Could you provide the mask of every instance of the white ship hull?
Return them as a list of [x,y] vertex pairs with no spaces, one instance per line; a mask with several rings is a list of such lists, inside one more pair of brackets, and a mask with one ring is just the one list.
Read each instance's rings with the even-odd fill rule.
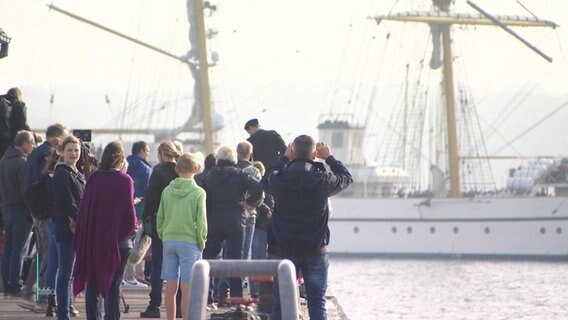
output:
[[514,198],[438,199],[427,200],[418,198],[400,199],[376,199],[332,198],[333,212],[329,222],[331,237],[329,248],[331,254],[387,255],[394,256],[518,258],[529,259],[568,259],[568,197],[520,197]]

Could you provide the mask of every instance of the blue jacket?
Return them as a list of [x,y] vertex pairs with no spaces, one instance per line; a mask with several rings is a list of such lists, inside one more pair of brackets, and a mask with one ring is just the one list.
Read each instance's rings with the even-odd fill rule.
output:
[[73,238],[69,223],[71,218],[76,221],[81,199],[83,194],[85,183],[85,178],[80,172],[76,171],[64,163],[59,163],[56,167],[53,179],[53,185],[55,201],[55,220],[56,224],[55,231],[56,242],[71,241]]
[[[134,183],[135,197],[145,198],[146,195],[151,174],[152,174],[152,168],[147,161],[140,157],[136,155],[131,155],[127,157],[128,167],[127,173],[132,179]],[[143,199],[140,203],[135,206],[136,208],[137,217],[141,220],[143,214],[145,203],[145,199]]]
[[326,162],[330,167],[332,172],[326,172],[324,165],[307,159],[295,159],[289,163],[288,157],[282,156],[268,171],[261,181],[265,191],[274,197],[274,209],[268,235],[269,252],[282,256],[313,256],[325,253],[330,240],[330,234],[328,226],[329,212],[328,198],[338,193],[349,186],[353,181],[351,174],[343,164],[332,156],[327,158]]
[[26,191],[33,182],[39,181],[44,172],[47,162],[47,157],[52,154],[55,148],[47,141],[46,141],[33,150],[27,159],[25,179],[25,189]]

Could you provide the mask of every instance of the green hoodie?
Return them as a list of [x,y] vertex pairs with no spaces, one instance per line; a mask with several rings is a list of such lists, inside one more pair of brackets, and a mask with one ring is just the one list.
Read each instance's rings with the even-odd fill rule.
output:
[[178,241],[198,244],[200,250],[204,250],[207,234],[206,201],[206,194],[204,190],[196,184],[195,180],[178,177],[169,184],[164,190],[161,195],[161,199],[157,215],[157,229],[159,238],[163,241]]

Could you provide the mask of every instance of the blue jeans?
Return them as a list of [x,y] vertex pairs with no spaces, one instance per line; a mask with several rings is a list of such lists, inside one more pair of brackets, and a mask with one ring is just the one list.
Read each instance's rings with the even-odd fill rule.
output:
[[55,236],[55,221],[51,218],[47,220],[47,226],[49,238],[49,242],[47,262],[47,268],[46,272],[45,281],[46,290],[48,295],[55,295],[55,285],[57,273],[58,265],[58,253],[56,241]]
[[[267,231],[259,228],[254,230],[254,234],[252,242],[251,257],[252,260],[259,260],[266,259],[267,237]],[[251,282],[250,285],[250,292],[251,296],[255,298],[258,297],[259,291],[259,287],[260,287],[258,282]]]
[[[130,252],[131,248],[120,248],[120,263],[113,276],[112,282],[107,296],[104,302],[105,313],[104,320],[115,320],[120,319],[120,287]],[[96,281],[92,274],[88,281],[85,295],[86,313],[87,319],[96,320],[102,319],[100,307],[102,303]]]
[[[310,320],[327,320],[327,314],[325,306],[326,301],[325,296],[327,287],[328,269],[329,266],[328,255],[323,255],[304,257],[283,257],[275,255],[271,255],[271,259],[288,259],[292,261],[295,266],[297,274],[302,273],[306,288],[309,316]],[[281,320],[281,314],[280,297],[278,287],[278,281],[276,277],[273,283],[273,308],[270,320]]]
[[57,242],[58,258],[58,264],[59,268],[56,282],[57,314],[57,320],[69,320],[69,309],[70,307],[72,294],[71,287],[75,258],[75,254],[72,245],[72,241],[64,241],[60,242]]
[[4,239],[5,239],[1,270],[4,288],[5,293],[16,293],[21,290],[23,283],[21,276],[24,258],[27,253],[32,227],[31,219],[28,220],[28,214],[19,212],[3,212],[4,226]]

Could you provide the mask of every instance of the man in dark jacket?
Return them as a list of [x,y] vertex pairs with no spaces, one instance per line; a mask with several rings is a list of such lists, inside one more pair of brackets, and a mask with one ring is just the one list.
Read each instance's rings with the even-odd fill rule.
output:
[[26,165],[26,157],[32,152],[34,145],[34,138],[32,133],[28,131],[19,131],[16,136],[14,146],[10,146],[0,161],[0,186],[1,204],[4,221],[4,230],[5,240],[1,271],[5,293],[10,294],[17,295],[21,293],[23,283],[21,275],[24,257],[26,253],[32,227],[32,221],[29,210],[24,200],[24,177]]
[[[52,261],[57,261],[57,256],[54,233],[55,225],[54,218],[54,198],[52,185],[51,181],[43,180],[48,178],[46,170],[48,159],[60,144],[64,137],[68,134],[67,130],[63,125],[56,123],[48,127],[46,131],[46,140],[39,146],[33,150],[27,158],[24,188],[28,203],[34,200],[29,197],[31,194],[37,198],[39,194],[51,205],[46,208],[40,205],[43,210],[50,210],[52,219],[47,219],[43,220],[33,219],[34,231],[36,239],[37,250],[39,253],[39,263],[34,260],[26,281],[24,296],[31,298],[32,294],[35,302],[35,293],[33,290],[35,280],[41,288],[52,289],[51,284],[55,283],[56,272],[56,268],[51,268],[49,274],[46,273],[50,246],[51,245],[51,255]],[[48,299],[48,308],[55,308],[55,295],[50,293],[47,297],[40,297]],[[39,273],[40,278],[36,279],[36,273]],[[34,207],[33,205],[29,205],[31,211]],[[35,269],[39,265],[39,272]]]
[[0,157],[3,155],[8,146],[13,144],[16,135],[20,130],[24,130],[31,131],[31,130],[27,122],[27,111],[25,103],[22,100],[23,96],[22,91],[18,88],[10,88],[6,94],[1,97],[5,99],[9,102],[11,106],[11,110],[9,116],[8,123],[10,131],[10,135],[8,139],[0,142]]
[[[352,176],[344,165],[333,157],[327,144],[315,142],[310,136],[301,135],[287,148],[285,153],[268,171],[261,181],[264,189],[274,197],[275,205],[268,236],[269,253],[273,259],[290,259],[304,277],[308,299],[308,307],[310,319],[315,320],[327,319],[325,304],[325,294],[327,287],[328,261],[326,250],[330,237],[328,225],[329,213],[329,197],[348,187],[352,182]],[[273,293],[274,297],[273,312],[270,319],[281,320],[281,314],[278,285],[275,280]],[[317,157],[324,159],[333,172],[326,172],[324,164],[312,161]]]
[[[226,241],[225,246],[227,259],[233,259],[238,260],[242,259],[243,242],[246,214],[245,210],[250,209],[260,204],[263,194],[261,185],[252,176],[236,167],[237,159],[236,150],[228,146],[220,146],[216,153],[217,164],[210,172],[203,186],[207,194],[206,204],[207,208],[207,214],[208,232],[206,245],[203,254],[203,259],[215,259],[220,253],[223,241]],[[242,284],[240,278],[230,278],[230,291],[231,297],[242,297]],[[212,290],[210,290],[209,303],[212,303]],[[247,191],[250,196],[244,201]]]
[[261,161],[266,168],[269,168],[277,160],[279,156],[283,155],[286,150],[286,144],[280,135],[275,130],[267,130],[261,129],[258,119],[252,119],[247,121],[244,128],[250,136],[247,140],[253,145],[253,151],[254,149],[253,157],[255,161]]

